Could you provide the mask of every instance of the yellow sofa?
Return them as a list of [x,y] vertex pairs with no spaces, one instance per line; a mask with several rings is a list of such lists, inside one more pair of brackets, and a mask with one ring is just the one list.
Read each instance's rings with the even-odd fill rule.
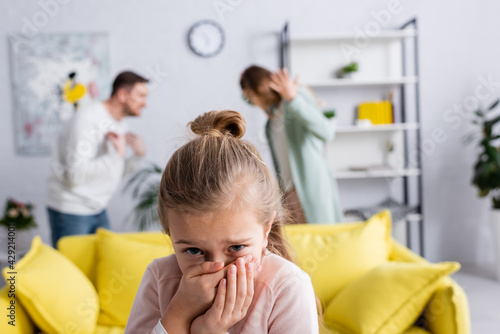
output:
[[[377,307],[362,311],[363,305],[368,304],[369,292],[383,288],[383,283],[368,288],[368,292],[356,293],[356,284],[360,286],[377,278],[366,278],[383,266],[426,266],[428,262],[394,240],[390,235],[390,214],[386,211],[375,216],[366,222],[326,225],[290,225],[285,228],[285,232],[294,250],[297,264],[312,276],[316,294],[322,306],[323,323],[321,333],[349,334],[362,333],[391,334],[400,323],[387,325],[396,319],[407,321],[411,317],[411,324],[399,333],[416,334],[470,334],[470,322],[467,298],[461,287],[448,276],[441,278],[437,277],[432,285],[427,284],[426,289],[432,289],[424,299],[425,306],[416,316],[410,315],[407,306],[414,301],[404,299],[403,304],[390,311],[390,293],[385,292],[375,300]],[[35,285],[31,292],[23,292],[16,304],[15,319],[16,326],[9,325],[5,319],[0,322],[0,333],[51,333],[40,329],[52,325],[47,318],[65,308],[64,302],[59,305],[61,298],[72,299],[73,292],[61,297],[50,293],[50,284],[36,281],[48,279],[42,275],[59,279],[64,278],[66,268],[73,266],[71,280],[54,283],[60,292],[64,286],[83,298],[87,289],[95,290],[96,297],[87,298],[84,305],[80,303],[74,317],[86,315],[92,329],[86,325],[68,326],[68,320],[60,330],[51,330],[67,333],[121,334],[142,273],[152,258],[164,256],[172,252],[169,238],[160,232],[120,233],[99,230],[96,235],[71,236],[60,239],[57,252],[35,240],[32,248],[39,247],[35,255],[32,249],[25,260],[18,261],[19,271],[16,288],[21,292],[31,279]],[[59,269],[44,273],[41,261],[52,261],[53,256],[71,260],[57,265]],[[0,308],[5,313],[13,299],[8,296],[9,286],[0,289]],[[372,326],[360,326],[359,322],[377,322],[375,314],[382,316],[383,311],[392,312],[388,319]],[[348,306],[341,305],[341,311],[335,310],[335,300],[347,298],[350,305],[353,298],[360,298],[360,303]],[[25,302],[29,298],[42,298],[34,295],[47,293],[45,301],[37,303]],[[389,285],[399,285],[402,290],[412,284],[396,280]],[[339,317],[345,324],[337,325],[327,318]],[[424,288],[415,288],[411,298],[422,292]],[[37,307],[45,309],[33,316],[33,309]],[[400,292],[393,292],[394,300],[402,296]],[[350,325],[347,320],[351,315],[356,316]],[[68,305],[68,318],[74,313]],[[70,286],[76,281],[80,282],[78,287]],[[391,279],[390,275],[381,279]],[[97,313],[91,316],[92,309]]]

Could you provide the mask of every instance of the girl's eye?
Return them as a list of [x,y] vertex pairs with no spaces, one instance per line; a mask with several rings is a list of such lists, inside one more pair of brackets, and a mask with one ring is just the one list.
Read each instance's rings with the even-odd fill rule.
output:
[[232,245],[234,246],[230,246],[231,250],[236,252],[239,251],[240,251],[246,246],[242,245]]
[[185,252],[190,255],[196,256],[197,255],[201,255],[201,250],[197,248],[189,248],[184,251]]

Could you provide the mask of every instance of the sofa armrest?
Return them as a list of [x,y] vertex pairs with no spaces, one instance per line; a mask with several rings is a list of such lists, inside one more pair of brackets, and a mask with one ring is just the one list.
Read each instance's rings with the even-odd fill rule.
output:
[[431,298],[424,312],[424,321],[427,328],[433,333],[462,334],[471,334],[469,305],[467,297],[463,289],[450,277],[446,277],[443,281],[442,285],[438,288]]
[[[438,333],[455,334],[470,334],[471,330],[470,321],[470,315],[467,297],[464,291],[452,278],[446,277],[432,296],[423,313],[423,324],[431,333],[440,334]],[[390,261],[411,262],[429,262],[393,239],[392,242],[392,250],[390,256]]]
[[[0,290],[0,310],[2,310],[2,315],[0,323],[0,333],[5,334],[33,334],[35,331],[35,327],[33,323],[22,306],[17,299],[13,299],[9,297],[9,290],[7,286]],[[11,312],[8,308],[11,307],[11,300],[15,300],[14,308],[16,309]],[[9,324],[10,321],[14,321],[15,326]],[[8,312],[6,318],[4,312]],[[8,316],[12,313],[12,317]]]

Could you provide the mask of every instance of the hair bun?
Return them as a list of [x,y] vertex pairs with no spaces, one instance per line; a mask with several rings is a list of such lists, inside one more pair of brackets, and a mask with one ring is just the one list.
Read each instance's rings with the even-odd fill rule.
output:
[[200,116],[199,116],[193,121],[187,124],[193,132],[198,135],[225,136],[230,135],[236,139],[242,138],[246,130],[246,122],[240,113],[232,110],[223,110],[221,111],[213,111],[207,112]]

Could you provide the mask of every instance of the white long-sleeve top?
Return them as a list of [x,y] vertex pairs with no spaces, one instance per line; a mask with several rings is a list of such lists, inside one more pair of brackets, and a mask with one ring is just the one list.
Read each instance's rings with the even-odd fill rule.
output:
[[126,159],[120,156],[114,147],[106,138],[106,134],[111,131],[121,135],[125,134],[128,128],[123,120],[118,121],[114,119],[104,105],[99,102],[77,111],[64,126],[53,152],[50,173],[47,183],[47,204],[50,208],[64,213],[84,215],[96,214],[105,209],[109,201],[119,185],[124,175],[136,170],[139,166],[141,159],[135,155]]

